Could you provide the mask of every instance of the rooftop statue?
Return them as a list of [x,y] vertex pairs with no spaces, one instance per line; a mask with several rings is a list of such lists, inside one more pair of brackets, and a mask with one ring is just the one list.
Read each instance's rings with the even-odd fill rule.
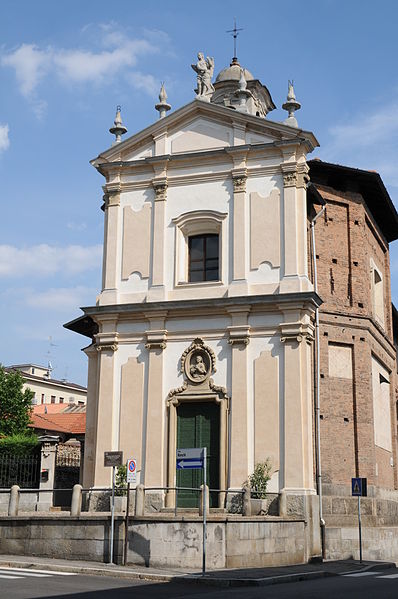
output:
[[197,55],[198,60],[196,64],[191,65],[192,69],[197,73],[197,97],[205,100],[209,101],[214,91],[214,88],[211,81],[214,71],[214,58],[210,57],[205,58],[203,53],[199,52]]

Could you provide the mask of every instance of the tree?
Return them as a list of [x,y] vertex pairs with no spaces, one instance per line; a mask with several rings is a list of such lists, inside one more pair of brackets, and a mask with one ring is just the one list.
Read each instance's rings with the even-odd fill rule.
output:
[[30,422],[30,418],[32,407],[32,400],[35,394],[29,389],[23,390],[24,379],[18,371],[6,371],[0,364],[0,436],[9,436],[28,432],[27,427]]

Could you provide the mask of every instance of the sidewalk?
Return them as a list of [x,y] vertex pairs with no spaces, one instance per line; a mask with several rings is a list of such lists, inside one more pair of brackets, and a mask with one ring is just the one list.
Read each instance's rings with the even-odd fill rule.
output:
[[0,568],[8,567],[25,568],[71,572],[87,575],[113,576],[119,578],[143,579],[158,582],[185,582],[202,583],[217,586],[262,586],[341,575],[349,573],[376,570],[382,570],[395,567],[395,562],[365,562],[361,564],[355,560],[329,561],[321,563],[307,564],[279,567],[244,569],[234,569],[210,571],[203,577],[199,571],[184,569],[162,569],[148,568],[141,566],[122,566],[105,564],[98,562],[91,562],[24,556],[0,555]]

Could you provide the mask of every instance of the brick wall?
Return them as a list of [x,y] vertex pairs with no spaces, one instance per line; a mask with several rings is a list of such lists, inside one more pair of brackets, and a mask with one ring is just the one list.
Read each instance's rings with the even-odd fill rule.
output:
[[[320,391],[321,413],[321,450],[323,477],[324,483],[349,483],[352,476],[366,476],[369,484],[385,488],[393,488],[397,486],[396,449],[396,417],[395,402],[396,370],[395,355],[393,347],[389,258],[388,245],[368,210],[361,195],[353,192],[344,192],[321,185],[316,186],[327,203],[325,212],[316,223],[316,245],[318,280],[318,292],[324,302],[320,309],[321,381]],[[392,453],[375,445],[372,373],[372,355],[376,357],[389,373],[391,393],[391,419]],[[376,265],[382,275],[384,296],[384,326],[375,318],[374,301],[372,286],[372,264]],[[312,272],[311,255],[310,251],[310,272]]]

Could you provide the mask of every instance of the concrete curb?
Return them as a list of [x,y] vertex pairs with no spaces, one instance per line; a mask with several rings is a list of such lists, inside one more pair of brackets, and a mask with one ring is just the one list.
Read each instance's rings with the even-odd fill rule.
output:
[[43,568],[49,571],[60,571],[88,575],[116,577],[126,579],[154,581],[159,583],[164,582],[174,582],[203,584],[220,587],[258,587],[331,577],[376,570],[395,568],[396,564],[392,562],[383,562],[371,564],[354,570],[348,570],[341,572],[335,572],[326,569],[322,570],[277,575],[260,578],[226,578],[199,574],[195,575],[189,574],[183,574],[150,573],[121,568],[117,565],[101,567],[71,565],[62,563],[52,564],[27,561],[14,561],[0,558],[0,567],[25,568],[34,570]]

